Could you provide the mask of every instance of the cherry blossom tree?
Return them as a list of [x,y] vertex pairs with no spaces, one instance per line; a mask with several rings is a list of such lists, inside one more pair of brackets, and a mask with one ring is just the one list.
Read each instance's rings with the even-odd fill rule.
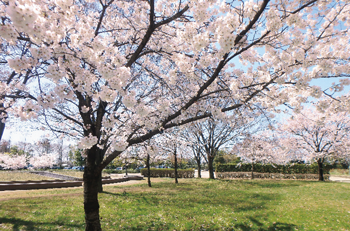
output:
[[27,162],[26,157],[25,155],[16,155],[18,154],[12,155],[4,154],[0,154],[0,166],[1,166],[6,169],[13,169],[11,170],[21,169],[27,166]]
[[29,157],[28,155],[24,154],[15,154],[11,155],[5,154],[0,154],[0,165],[4,167],[5,168],[14,170],[18,169],[22,169],[28,165],[29,164],[33,166],[35,168],[45,168],[52,167],[55,162],[55,156],[51,155],[44,154],[44,155],[33,157]]
[[[262,107],[274,110],[277,105],[286,104],[296,108],[310,96],[319,97],[322,93],[319,87],[309,85],[310,79],[349,76],[349,5],[346,1],[327,2],[319,0],[278,2],[269,0],[256,1],[250,0],[238,2],[231,1],[169,0],[148,1],[82,0],[77,1],[63,0],[1,0],[0,14],[1,18],[1,48],[0,61],[2,71],[0,89],[3,115],[17,116],[24,120],[41,119],[51,131],[78,138],[79,147],[86,150],[86,167],[84,171],[84,205],[86,230],[101,230],[97,187],[103,168],[129,147],[142,143],[165,130],[212,116],[229,121],[232,114],[227,112],[243,107]],[[350,83],[344,78],[337,86],[336,90]]]
[[[203,147],[199,144],[198,140],[194,139],[189,139],[189,145],[193,154],[194,159],[196,160],[197,166],[197,177],[200,178],[201,178],[201,170],[202,160],[203,158],[205,162],[208,163],[207,159],[204,152]],[[192,138],[194,138],[189,135],[190,134],[186,134],[185,137]]]
[[120,155],[121,158],[130,159],[128,160],[133,161],[137,160],[141,163],[146,166],[148,172],[147,176],[148,186],[152,187],[150,175],[150,166],[152,162],[155,162],[162,159],[162,156],[159,151],[159,141],[157,141],[155,137],[143,143],[138,144],[131,147],[125,151]]
[[158,138],[158,142],[160,145],[159,149],[161,155],[168,157],[173,157],[174,159],[175,182],[177,185],[178,181],[178,159],[180,153],[181,159],[185,157],[189,156],[190,150],[188,140],[184,139],[185,138],[179,134],[183,132],[182,131],[178,129],[173,129],[169,130]]
[[242,143],[237,143],[231,151],[239,156],[243,162],[251,163],[252,167],[251,171],[252,175],[252,179],[254,179],[254,165],[258,163],[265,164],[269,163],[282,164],[287,164],[289,159],[287,159],[285,154],[285,150],[280,146],[279,141],[270,130],[266,130],[255,134],[248,134],[245,138]]
[[36,156],[32,157],[29,159],[29,163],[33,166],[33,168],[39,169],[48,168],[52,167],[54,165],[57,158],[54,156],[56,155],[46,154],[45,153],[40,156]]
[[[281,141],[284,146],[287,147],[290,153],[295,153],[299,156],[303,154],[303,158],[311,162],[317,162],[319,173],[319,180],[324,182],[323,171],[323,165],[327,160],[332,161],[341,158],[345,158],[349,156],[349,151],[350,144],[349,140],[350,122],[350,117],[348,112],[332,106],[325,111],[321,111],[315,107],[303,109],[300,113],[295,114],[289,119],[283,122],[278,129],[281,135]],[[317,108],[323,107],[324,101],[321,101]],[[329,99],[327,104],[330,104]]]
[[203,152],[206,156],[205,160],[207,161],[209,170],[209,175],[210,179],[214,179],[214,160],[220,148],[227,146],[232,145],[248,133],[253,131],[258,122],[263,122],[258,116],[259,113],[248,113],[248,111],[242,110],[238,111],[237,109],[237,113],[234,117],[232,114],[230,122],[228,121],[212,118],[212,117],[200,122],[194,122],[187,130],[185,137],[188,137],[187,141],[191,144],[193,150],[192,151],[196,153],[196,159]]

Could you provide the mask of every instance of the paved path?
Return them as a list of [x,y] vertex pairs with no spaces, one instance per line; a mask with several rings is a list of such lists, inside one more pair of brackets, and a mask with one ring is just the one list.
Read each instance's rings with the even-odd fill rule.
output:
[[341,182],[346,183],[350,183],[350,177],[333,176],[330,176],[330,181]]
[[80,181],[81,179],[79,178],[65,175],[59,174],[54,173],[45,171],[32,171],[29,173],[45,176],[56,179],[60,179],[68,181]]

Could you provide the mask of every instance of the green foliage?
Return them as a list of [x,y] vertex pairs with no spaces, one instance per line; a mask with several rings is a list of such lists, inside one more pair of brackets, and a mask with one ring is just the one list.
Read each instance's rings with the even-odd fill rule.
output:
[[12,146],[10,149],[10,154],[11,156],[16,155],[28,155],[28,153],[27,153],[23,150],[21,149],[17,146]]
[[330,172],[331,175],[334,176],[350,177],[350,169],[332,169]]
[[74,164],[77,166],[83,166],[85,162],[85,158],[82,157],[82,152],[81,154],[82,150],[80,149],[78,149],[74,151]]
[[[226,181],[222,180],[210,181],[206,179],[184,179],[175,185],[171,179],[162,178],[152,184],[152,188],[148,188],[146,180],[139,182],[135,185],[104,185],[104,192],[99,194],[100,211],[102,230],[106,231],[125,230],[248,230],[254,231],[273,230],[350,230],[349,222],[350,184],[327,182],[256,180],[230,180]],[[36,190],[9,192],[3,192],[0,204],[1,230],[32,230],[49,231],[84,230],[83,188],[72,188],[70,189]]]
[[50,178],[48,177],[30,173],[25,171],[0,171],[0,181],[26,181],[33,180],[31,181],[47,180],[51,180],[54,178]]
[[237,164],[241,162],[240,157],[237,156],[233,154],[226,153],[225,151],[221,150],[219,150],[216,155],[214,159],[214,166],[218,165],[219,164],[229,164],[227,163],[233,164]]
[[80,149],[75,148],[71,148],[68,154],[69,159],[71,160],[74,166],[81,166],[85,165],[85,159],[82,155],[82,150]]
[[129,173],[129,169],[135,169],[140,166],[139,161],[140,160],[134,159],[129,160],[131,159],[126,160],[125,158],[117,157],[111,163],[107,165],[106,169],[110,169],[112,170],[117,168],[118,167],[125,167],[126,164],[128,167],[128,171]]
[[[174,178],[175,176],[175,170],[173,169],[161,169],[151,168],[150,171],[150,176],[153,177],[170,177]],[[177,170],[178,174],[178,177],[181,178],[193,178],[194,176],[194,169],[179,169]],[[141,169],[141,174],[146,177],[148,177],[148,172],[147,168],[143,168],[145,169]]]
[[[318,167],[317,163],[314,163],[310,165],[304,164],[279,165],[265,164],[254,164],[254,172],[267,173],[271,173],[294,174],[317,174],[318,172]],[[220,164],[216,166],[216,171],[219,172],[248,172],[252,171],[252,165],[248,163],[244,164]],[[324,174],[329,174],[329,172],[332,167],[331,165],[324,164],[323,167]]]

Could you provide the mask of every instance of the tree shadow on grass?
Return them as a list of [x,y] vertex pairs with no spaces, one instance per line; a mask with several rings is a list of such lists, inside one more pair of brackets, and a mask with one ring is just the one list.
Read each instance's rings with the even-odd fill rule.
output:
[[[156,194],[149,192],[146,193],[140,192],[135,193],[131,191],[122,193],[116,193],[105,191],[103,193],[121,198],[125,197],[128,199],[135,199],[135,202],[144,203],[148,206],[156,206],[160,204],[164,206],[176,204],[179,209],[189,209],[192,207],[205,207],[209,205],[215,207],[224,206],[228,206],[238,212],[243,212],[255,210],[261,210],[266,208],[266,204],[271,201],[280,199],[280,195],[273,193],[257,193],[248,191],[243,193],[235,190],[225,191],[225,196],[217,196],[215,190],[208,191],[204,188],[194,189],[196,188],[182,188],[180,184],[175,187],[169,182],[167,186],[163,184],[159,189],[172,189],[163,191],[156,189]],[[193,197],[183,197],[178,195],[190,190],[192,190],[190,194],[186,193],[182,195],[193,195]],[[227,200],[228,193],[232,195],[230,200]],[[192,184],[185,184],[182,186],[187,186]],[[195,196],[196,194],[201,195],[200,197]]]
[[[248,231],[293,231],[299,226],[292,224],[280,222],[276,222],[269,224],[264,224],[258,220],[260,218],[254,218],[250,217],[249,222],[246,221],[245,224],[235,222],[228,226],[229,227],[219,226],[216,224],[210,224],[204,225],[198,223],[194,224],[186,220],[181,221],[182,225],[181,230],[196,230],[205,231],[228,230],[233,231],[237,230]],[[177,229],[172,222],[162,223],[163,222],[158,223],[154,220],[147,223],[149,224],[144,224],[141,226],[134,227],[130,227],[126,230],[134,231],[151,230],[177,230]]]
[[280,222],[275,222],[270,225],[263,226],[265,225],[256,218],[250,217],[249,218],[253,225],[253,227],[258,227],[253,229],[251,225],[241,224],[236,224],[235,227],[238,228],[239,228],[244,231],[256,230],[259,231],[273,231],[277,230],[282,231],[289,231],[296,230],[294,229],[298,227],[297,226],[293,224],[284,223]]
[[12,229],[13,231],[22,230],[40,230],[39,227],[42,226],[64,226],[66,229],[67,227],[74,228],[82,228],[82,226],[77,224],[68,224],[68,222],[67,221],[63,222],[36,222],[28,221],[16,218],[0,218],[0,231],[2,227],[1,228],[2,225],[11,224],[13,225]]
[[[184,214],[195,216],[208,215],[208,213],[217,213],[217,216],[221,216],[217,209],[225,211],[234,211],[234,213],[248,213],[241,222],[234,219],[229,218],[231,224],[228,228],[218,224],[206,223],[205,227],[201,227],[202,223],[193,223],[185,218],[181,223],[186,224],[185,230],[216,230],[220,229],[229,230],[248,230],[269,231],[276,230],[289,231],[294,230],[297,226],[293,224],[280,222],[270,223],[265,222],[267,218],[266,211],[270,211],[268,207],[270,207],[270,201],[281,200],[281,194],[258,192],[237,190],[236,188],[228,189],[223,193],[214,186],[214,189],[208,189],[205,187],[192,187],[192,192],[188,193],[178,186],[174,187],[170,184],[163,185],[156,188],[154,192],[134,192],[130,191],[126,194],[128,200],[132,199],[135,208],[134,211],[141,210],[149,220],[146,225],[138,226],[136,221],[136,225],[126,230],[175,230],[180,227],[175,225],[171,218],[165,223],[161,221],[157,222],[153,219],[158,219],[159,217],[150,215],[151,217],[147,214],[154,214],[152,208],[161,206],[162,210],[167,211],[168,217],[176,217],[177,213],[182,213],[182,218],[187,216]],[[103,193],[110,195],[117,197],[122,198],[123,194],[110,192]],[[258,185],[253,187],[259,188],[262,185],[253,181],[252,183]],[[255,213],[254,217],[249,216],[250,212]],[[286,187],[282,183],[280,187]],[[201,208],[205,208],[203,212]],[[176,204],[176,209],[173,208]],[[188,187],[186,183],[185,187]]]
[[241,179],[237,180],[220,180],[223,182],[230,184],[230,183],[235,184],[239,184],[243,186],[254,186],[262,188],[282,188],[295,187],[299,187],[305,185],[313,184],[326,183],[332,183],[330,182],[318,181],[298,180],[278,180],[280,179],[275,180],[255,179],[254,180],[248,179]]

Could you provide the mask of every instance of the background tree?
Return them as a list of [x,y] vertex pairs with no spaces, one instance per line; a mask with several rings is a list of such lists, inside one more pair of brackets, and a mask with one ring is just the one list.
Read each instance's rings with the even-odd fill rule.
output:
[[[343,110],[338,106],[332,106],[326,111],[320,112],[320,110],[316,108],[303,109],[300,113],[294,114],[291,118],[286,120],[280,125],[278,129],[281,135],[283,144],[292,153],[299,152],[304,155],[304,159],[317,162],[319,173],[319,180],[324,182],[323,171],[323,165],[327,160],[332,161],[349,156],[349,144],[350,118],[348,112]],[[321,101],[318,106],[321,107],[325,104],[331,105],[332,104],[329,100],[325,102]],[[337,105],[335,101],[333,104]]]
[[11,170],[21,169],[27,166],[27,157],[24,155],[12,154],[14,155],[4,154],[0,154],[0,166],[3,168]]
[[2,153],[9,152],[10,150],[10,141],[4,140],[2,140],[0,146],[0,153]]
[[252,164],[251,172],[251,176],[254,180],[254,165],[258,163],[265,164],[269,163],[284,164],[288,162],[285,157],[283,150],[279,145],[277,137],[276,139],[270,130],[266,130],[253,134],[248,134],[243,141],[242,143],[236,144],[232,152],[237,153],[240,158],[243,162],[247,162]]
[[74,162],[73,162],[75,166],[83,166],[85,162],[84,157],[82,155],[82,151],[78,149],[74,150],[74,155],[73,153],[74,158]]
[[187,157],[188,156],[190,151],[188,147],[188,142],[181,137],[180,132],[182,132],[177,129],[174,129],[170,130],[158,137],[159,149],[158,149],[162,154],[163,156],[167,156],[174,160],[173,164],[174,168],[174,172],[175,182],[177,185],[178,181],[178,170],[180,162],[182,162],[185,156]]
[[241,162],[241,161],[240,157],[239,157],[231,152],[231,153],[226,150],[220,150],[217,154],[214,160],[214,165],[217,164],[228,164],[226,163],[237,164]]
[[36,146],[37,151],[39,154],[40,155],[44,153],[48,154],[52,152],[53,150],[52,151],[52,146],[51,142],[48,138],[42,137],[42,139],[38,141]]
[[[236,117],[230,117],[233,119],[231,121],[227,121],[211,118],[208,119],[202,122],[193,123],[192,127],[188,131],[189,134],[195,138],[196,142],[206,155],[206,160],[208,161],[209,175],[210,179],[214,179],[214,160],[221,147],[222,148],[226,146],[227,147],[235,143],[248,132],[249,129],[253,130],[257,122],[253,117],[251,119],[247,116],[245,117],[237,113]],[[254,121],[249,122],[250,119]],[[253,116],[253,113],[250,114]]]
[[[288,1],[278,2],[264,0],[259,2],[245,1],[237,5],[233,2],[195,1],[113,1],[70,1],[62,0],[54,1],[40,0],[36,1],[18,0],[8,2],[1,1],[1,52],[0,63],[7,73],[1,77],[1,95],[8,114],[17,116],[24,120],[40,118],[50,130],[77,138],[86,156],[86,167],[84,171],[84,205],[86,230],[101,230],[97,187],[103,168],[130,146],[142,143],[165,130],[212,116],[230,121],[232,114],[223,113],[243,107],[261,107],[273,110],[278,105],[287,103],[296,108],[310,96],[319,97],[321,88],[309,85],[309,81],[316,78],[347,77],[349,73],[347,66],[349,55],[349,7],[347,2],[326,2],[314,0],[303,2]],[[350,81],[342,81],[339,86],[345,85]],[[245,66],[234,66],[239,62]]]

